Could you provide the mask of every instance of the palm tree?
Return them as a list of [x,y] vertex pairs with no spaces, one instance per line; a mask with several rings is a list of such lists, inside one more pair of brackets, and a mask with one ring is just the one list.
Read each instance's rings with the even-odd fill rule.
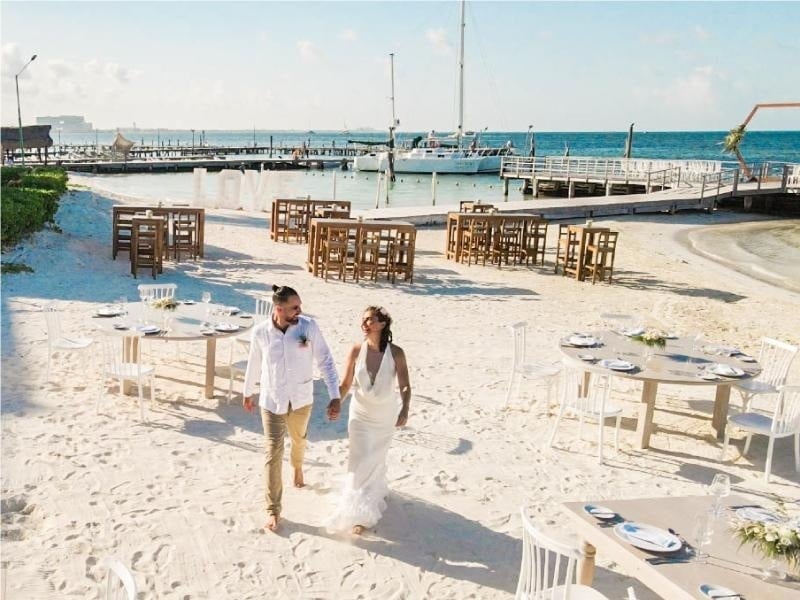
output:
[[722,143],[723,147],[723,152],[735,155],[745,177],[749,181],[753,179],[752,174],[741,153],[739,148],[744,138],[745,132],[745,123],[739,126],[730,130]]

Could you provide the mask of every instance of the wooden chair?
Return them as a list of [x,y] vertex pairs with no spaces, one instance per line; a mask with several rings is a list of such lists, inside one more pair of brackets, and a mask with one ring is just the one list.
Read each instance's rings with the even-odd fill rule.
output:
[[287,203],[286,225],[283,231],[283,241],[288,242],[289,238],[294,237],[295,242],[307,242],[309,230],[308,223],[308,205],[307,201],[295,201]]
[[172,223],[172,248],[174,257],[176,261],[180,262],[182,252],[186,252],[192,259],[196,260],[199,254],[198,233],[198,220],[196,214],[180,212],[174,215]]
[[398,231],[391,247],[389,271],[389,277],[392,283],[396,283],[396,279],[398,275],[402,275],[404,280],[413,283],[413,268],[416,231]]
[[131,248],[132,228],[132,220],[135,210],[130,210],[114,208],[112,220],[112,259],[115,260],[119,251],[126,251],[130,253]]
[[473,257],[476,262],[480,259],[485,266],[487,255],[489,252],[489,230],[487,221],[479,217],[475,217],[466,220],[466,228],[462,235],[462,244],[460,252],[459,261],[463,263],[466,257],[468,265],[471,265]]
[[525,233],[523,251],[523,256],[526,264],[533,264],[534,266],[538,263],[544,265],[548,224],[546,220],[540,218],[536,218],[528,221]]
[[517,264],[521,258],[524,233],[524,220],[517,218],[507,218],[502,220],[500,224],[492,234],[491,239],[491,246],[490,253],[492,263],[496,260],[498,268],[502,267],[503,261],[508,265],[512,263]]
[[322,252],[323,256],[322,265],[325,281],[327,281],[331,271],[337,272],[340,280],[345,281],[348,264],[348,257],[350,253],[350,228],[346,227],[338,227],[328,226],[325,232],[322,245]]
[[380,266],[380,261],[382,242],[381,230],[363,230],[357,241],[357,254],[355,262],[355,280],[359,281],[361,277],[368,277],[373,281],[377,282],[378,273]]
[[159,218],[134,218],[132,222],[131,261],[131,272],[136,279],[139,268],[150,268],[153,279],[163,271],[163,244],[164,220]]
[[562,274],[566,276],[566,267],[569,261],[574,259],[574,250],[570,247],[578,244],[577,236],[570,236],[569,224],[559,224],[556,252],[556,257],[554,267],[554,273],[558,273],[559,266],[562,266]]
[[612,282],[615,253],[618,235],[618,232],[606,231],[601,231],[594,236],[594,240],[586,246],[586,262],[585,267],[587,274],[591,273],[593,285],[597,281],[598,277],[602,282],[608,274],[608,283]]

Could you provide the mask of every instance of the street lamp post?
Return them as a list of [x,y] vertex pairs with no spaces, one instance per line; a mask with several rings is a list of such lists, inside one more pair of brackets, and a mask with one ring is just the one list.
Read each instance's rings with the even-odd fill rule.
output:
[[15,76],[15,81],[18,111],[19,139],[20,146],[22,157],[22,165],[25,166],[25,155],[23,133],[21,114],[18,80],[19,75],[21,75],[28,65],[36,59],[38,55],[34,54],[30,59]]

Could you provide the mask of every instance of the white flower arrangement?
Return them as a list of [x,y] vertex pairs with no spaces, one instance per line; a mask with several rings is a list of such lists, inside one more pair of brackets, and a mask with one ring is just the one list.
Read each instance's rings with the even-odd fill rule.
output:
[[786,560],[791,570],[800,571],[800,522],[796,521],[766,522],[743,519],[735,519],[732,524],[736,536],[742,544],[751,543],[768,559],[782,559]]
[[632,336],[632,339],[643,343],[649,346],[654,346],[662,348],[666,345],[666,334],[660,330],[652,329],[648,329],[641,334]]
[[165,297],[153,301],[151,305],[154,309],[175,310],[177,307],[177,303],[175,299],[170,297]]

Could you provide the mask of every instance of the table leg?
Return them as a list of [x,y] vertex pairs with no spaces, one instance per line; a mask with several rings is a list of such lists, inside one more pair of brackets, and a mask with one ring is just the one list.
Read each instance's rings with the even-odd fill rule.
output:
[[215,361],[216,339],[210,336],[207,340],[206,367],[205,390],[205,398],[214,398],[215,367]]
[[731,392],[731,385],[717,385],[712,422],[712,426],[715,430],[717,439],[723,439],[724,437],[727,420],[730,392]]
[[595,567],[595,561],[596,549],[593,545],[586,541],[583,540],[581,550],[584,556],[580,560],[578,566],[577,580],[578,584],[588,586],[592,585]]
[[637,422],[637,433],[638,445],[640,449],[648,449],[650,437],[653,428],[652,424],[653,418],[655,401],[658,387],[658,382],[648,380],[643,383],[640,411]]

